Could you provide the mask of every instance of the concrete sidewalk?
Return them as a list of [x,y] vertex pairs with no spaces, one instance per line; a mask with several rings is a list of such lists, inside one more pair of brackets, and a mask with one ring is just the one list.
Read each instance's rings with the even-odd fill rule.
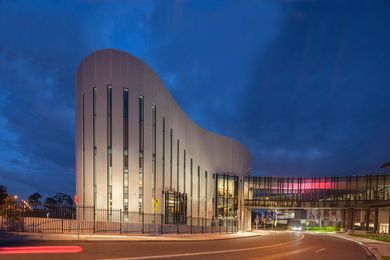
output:
[[6,233],[0,233],[0,243],[13,242],[33,241],[40,240],[51,240],[74,241],[78,240],[89,241],[97,241],[101,240],[110,241],[154,241],[152,242],[161,241],[202,241],[209,240],[232,239],[249,237],[260,236],[263,234],[261,233],[245,232],[240,232],[232,234],[223,234],[218,233],[210,234],[158,234],[158,236],[137,234],[139,235],[98,234],[63,234],[41,233],[8,232]]
[[381,260],[383,256],[390,256],[390,243],[381,241],[364,238],[350,235],[343,233],[331,233],[329,235],[345,239],[356,242],[362,245],[368,249],[373,255],[375,255],[376,259]]

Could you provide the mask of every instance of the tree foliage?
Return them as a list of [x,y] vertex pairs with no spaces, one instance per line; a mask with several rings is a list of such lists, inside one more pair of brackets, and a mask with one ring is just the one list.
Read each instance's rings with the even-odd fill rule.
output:
[[58,193],[56,193],[53,197],[56,201],[58,205],[67,206],[73,206],[73,200],[71,196],[60,192]]
[[46,198],[45,205],[49,204],[57,206],[73,206],[73,200],[71,196],[64,193],[59,192],[54,195],[54,196]]
[[49,212],[49,217],[62,218],[73,218],[74,216],[74,207],[72,196],[59,192],[52,197],[48,197],[45,201],[44,206]]
[[42,197],[42,195],[37,192],[36,192],[32,194],[28,197],[28,201],[30,205],[35,206],[41,205],[40,197],[41,199]]
[[0,205],[4,204],[5,200],[8,196],[7,189],[5,186],[1,185],[0,186]]

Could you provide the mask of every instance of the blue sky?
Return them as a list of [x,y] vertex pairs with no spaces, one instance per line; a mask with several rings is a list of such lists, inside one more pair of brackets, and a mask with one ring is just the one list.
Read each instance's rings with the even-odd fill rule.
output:
[[390,21],[388,1],[157,1],[38,1],[0,0],[0,184],[7,186],[10,192],[26,196],[36,191],[46,196],[59,192],[74,194],[75,179],[74,172],[74,106],[75,72],[82,58],[98,48],[115,48],[127,51],[141,58],[156,71],[180,106],[198,124],[208,129],[237,139],[251,149],[255,174],[282,176],[321,176],[377,173],[381,164],[390,160]]

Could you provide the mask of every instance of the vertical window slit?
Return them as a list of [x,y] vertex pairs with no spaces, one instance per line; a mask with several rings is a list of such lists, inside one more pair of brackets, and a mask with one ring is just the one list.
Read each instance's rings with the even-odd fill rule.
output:
[[[129,119],[128,115],[129,107],[129,97],[128,88],[124,88],[123,91],[123,211],[128,213],[129,205],[129,158],[128,154],[129,142]],[[127,220],[127,214],[123,216],[125,216],[125,220]]]
[[143,96],[139,96],[138,102],[139,110],[139,168],[138,181],[138,185],[139,189],[138,190],[139,194],[138,201],[138,205],[140,220],[144,221],[143,220],[143,216],[144,206],[143,202],[144,180],[144,100]]
[[112,160],[112,86],[108,84],[107,89],[107,201],[108,215],[111,216],[112,214]]

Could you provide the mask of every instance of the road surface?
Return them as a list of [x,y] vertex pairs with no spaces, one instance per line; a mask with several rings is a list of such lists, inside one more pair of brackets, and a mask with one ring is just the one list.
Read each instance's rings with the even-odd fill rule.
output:
[[363,247],[354,242],[327,235],[316,234],[301,232],[277,232],[263,236],[223,240],[203,241],[163,242],[93,241],[40,241],[25,243],[22,245],[1,245],[0,251],[9,246],[31,246],[39,248],[42,246],[62,246],[71,247],[80,246],[82,251],[78,253],[11,254],[0,254],[1,260],[14,259],[20,260],[27,259],[64,259],[68,260],[73,259],[181,259],[241,259],[295,259],[299,260],[308,259],[351,259],[355,260],[364,259],[369,259],[366,252]]

